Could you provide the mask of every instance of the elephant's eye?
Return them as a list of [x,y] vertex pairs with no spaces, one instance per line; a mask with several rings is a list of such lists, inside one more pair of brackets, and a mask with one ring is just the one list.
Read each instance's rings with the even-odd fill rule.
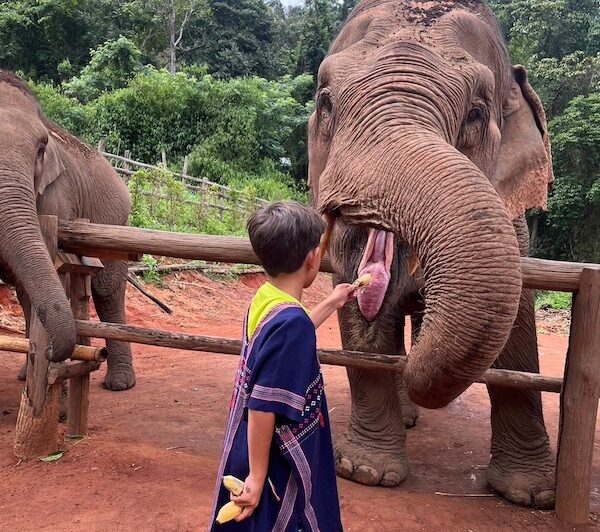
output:
[[317,100],[317,108],[320,115],[327,117],[331,116],[333,107],[332,102],[331,93],[329,89],[324,89],[319,92]]
[[483,110],[479,107],[473,107],[469,112],[467,116],[467,121],[469,122],[473,122],[478,121],[484,118],[484,114]]

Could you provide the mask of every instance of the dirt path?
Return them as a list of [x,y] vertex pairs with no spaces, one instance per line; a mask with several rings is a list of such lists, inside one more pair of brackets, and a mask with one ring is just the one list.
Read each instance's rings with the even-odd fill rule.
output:
[[[46,530],[75,531],[126,530],[149,531],[193,531],[206,529],[237,357],[133,346],[138,385],[131,391],[116,393],[101,389],[101,374],[93,375],[89,439],[62,445],[67,451],[61,460],[50,464],[34,461],[18,464],[12,455],[12,442],[21,385],[15,377],[22,358],[0,352],[0,530]],[[483,477],[489,451],[489,401],[484,386],[475,385],[449,407],[438,411],[424,411],[417,427],[409,432],[408,450],[412,465],[412,474],[402,486],[394,489],[368,488],[339,479],[343,520],[346,531],[430,531],[571,530],[559,524],[552,514],[515,507],[496,497],[472,498],[453,498],[434,495],[435,491],[455,493],[489,493]],[[152,290],[175,309],[174,316],[167,316],[133,290],[128,291],[128,313],[131,324],[212,335],[238,337],[245,308],[255,288],[261,281],[260,276],[246,276],[242,281],[216,282],[193,272],[170,277],[169,288]],[[334,438],[344,429],[349,414],[347,381],[344,368],[324,367]],[[562,375],[567,339],[554,333],[539,336],[543,374]],[[544,393],[544,411],[554,446],[557,432],[558,396]],[[319,331],[320,346],[339,347],[339,333],[336,321],[331,318]],[[594,512],[600,513],[600,453],[595,453],[592,503]],[[328,291],[328,279],[322,276],[307,296],[309,307]],[[4,311],[15,311],[15,302],[6,287],[0,287],[0,305]]]

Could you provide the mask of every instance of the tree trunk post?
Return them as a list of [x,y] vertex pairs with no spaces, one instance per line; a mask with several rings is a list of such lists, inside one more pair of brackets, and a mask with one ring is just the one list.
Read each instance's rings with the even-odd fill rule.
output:
[[574,296],[570,337],[561,396],[557,464],[556,515],[562,520],[573,525],[586,524],[589,518],[592,457],[593,459],[595,429],[600,393],[600,270],[584,269],[581,278],[579,292]]
[[[21,398],[21,402],[15,432],[14,453],[18,458],[27,459],[34,458],[45,455],[56,450],[58,443],[58,430],[61,383],[48,384],[48,368],[50,363],[46,357],[47,352],[51,349],[50,340],[39,319],[36,312],[32,309],[30,336],[30,346],[28,354],[27,375],[26,383]],[[41,231],[46,243],[51,258],[53,261],[57,251],[57,242],[58,220],[56,216],[40,216],[39,220]]]

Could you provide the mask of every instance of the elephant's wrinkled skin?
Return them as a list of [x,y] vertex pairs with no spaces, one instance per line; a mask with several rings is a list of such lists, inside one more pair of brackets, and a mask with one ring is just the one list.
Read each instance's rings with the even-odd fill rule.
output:
[[[0,276],[8,282],[14,283],[29,326],[30,308],[36,311],[52,342],[52,360],[59,361],[69,357],[75,343],[75,325],[68,300],[42,240],[37,215],[56,215],[61,219],[86,218],[95,223],[118,225],[127,225],[131,204],[127,188],[104,158],[97,152],[49,121],[44,115],[32,92],[22,80],[10,72],[0,70],[0,203]],[[95,307],[101,320],[125,324],[124,300],[126,284],[127,266],[124,262],[105,262],[105,270],[93,277],[92,290]],[[107,344],[109,355],[105,387],[115,390],[131,389],[135,381],[129,344],[108,340]]]
[[[428,408],[444,407],[491,366],[538,372],[538,359],[531,292],[523,291],[519,257],[527,253],[528,235],[523,213],[530,207],[545,207],[548,188],[553,179],[545,115],[522,67],[512,67],[495,19],[483,2],[471,0],[439,1],[364,0],[355,8],[319,69],[316,108],[309,122],[309,181],[313,201],[320,211],[336,216],[330,250],[337,272],[336,281],[352,282],[359,273],[372,272],[374,282],[358,301],[339,312],[345,349],[403,353],[403,316],[411,314],[415,335],[404,380],[388,372],[348,369],[352,399],[350,427],[335,448],[338,474],[364,484],[394,486],[406,478],[409,468],[405,450],[405,424],[412,425],[419,413],[409,399]],[[554,504],[554,461],[543,420],[540,393],[491,387],[492,421],[491,462],[487,473],[489,483],[509,500],[546,509]]]

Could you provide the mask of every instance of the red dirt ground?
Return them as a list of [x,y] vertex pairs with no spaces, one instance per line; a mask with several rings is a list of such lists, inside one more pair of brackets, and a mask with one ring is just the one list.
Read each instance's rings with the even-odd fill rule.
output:
[[[206,529],[237,358],[136,345],[133,350],[138,383],[133,390],[116,393],[100,388],[103,369],[92,376],[89,438],[76,442],[63,443],[60,447],[68,452],[53,464],[34,461],[20,463],[12,456],[12,441],[22,384],[15,379],[22,357],[0,352],[0,530],[98,531],[102,530],[187,531]],[[409,432],[408,447],[413,473],[401,487],[390,489],[365,487],[339,479],[343,523],[346,531],[437,531],[570,530],[549,513],[513,506],[496,497],[449,497],[436,495],[435,491],[459,494],[488,494],[483,472],[489,453],[489,400],[484,387],[476,384],[450,406],[438,411],[424,411],[417,427]],[[128,288],[128,315],[131,324],[219,336],[239,337],[245,307],[262,279],[260,275],[245,276],[240,280],[211,280],[195,272],[169,276],[164,289],[150,289],[176,310],[169,317],[133,289]],[[324,367],[324,372],[331,414],[334,438],[344,430],[349,413],[347,381],[344,368]],[[567,337],[546,333],[539,336],[542,372],[549,375],[562,375]],[[0,325],[21,325],[10,313],[19,311],[10,289],[0,285]],[[592,529],[600,510],[600,453],[595,453],[591,521],[583,530]],[[545,414],[552,441],[556,443],[558,412],[558,396],[544,393]],[[339,347],[339,332],[335,318],[329,319],[318,332],[320,346]],[[328,292],[329,280],[323,275],[309,292],[305,303],[311,306]]]

